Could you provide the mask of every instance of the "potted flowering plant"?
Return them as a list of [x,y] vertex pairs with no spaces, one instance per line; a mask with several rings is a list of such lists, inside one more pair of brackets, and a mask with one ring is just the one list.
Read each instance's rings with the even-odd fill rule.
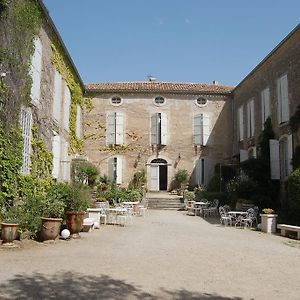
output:
[[274,210],[270,208],[264,208],[263,210],[262,208],[262,213],[260,214],[261,218],[261,230],[266,233],[276,233],[276,226],[277,214],[274,214]]
[[1,223],[1,239],[3,244],[8,245],[13,245],[13,241],[16,240],[18,232],[19,225],[20,215],[21,210],[19,205],[15,205],[10,207],[3,211]]

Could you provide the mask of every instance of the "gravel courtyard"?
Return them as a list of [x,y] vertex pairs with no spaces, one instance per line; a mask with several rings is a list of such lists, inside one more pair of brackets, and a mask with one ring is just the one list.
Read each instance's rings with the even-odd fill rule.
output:
[[145,218],[136,217],[133,224],[126,227],[106,226],[91,233],[82,233],[82,240],[58,241],[53,244],[40,244],[33,242],[25,242],[23,248],[11,250],[0,249],[1,270],[0,275],[0,299],[156,299],[205,299],[209,300],[252,299],[264,299],[268,300],[279,299],[300,299],[300,251],[299,242],[280,237],[242,229],[224,228],[213,222],[208,222],[199,217],[186,216],[185,212],[171,211],[149,211]]

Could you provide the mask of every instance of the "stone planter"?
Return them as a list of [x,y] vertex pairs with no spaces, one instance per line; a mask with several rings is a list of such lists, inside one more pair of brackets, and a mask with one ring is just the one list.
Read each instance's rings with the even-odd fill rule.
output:
[[40,233],[42,241],[53,240],[54,240],[58,237],[60,230],[61,224],[63,220],[64,219],[58,218],[49,218],[43,217],[41,218],[42,222],[42,228]]
[[1,223],[1,237],[3,244],[7,244],[8,245],[13,243],[17,236],[17,231],[19,224],[11,223],[3,223],[5,222]]
[[67,228],[70,232],[72,238],[81,238],[80,234],[78,233],[82,230],[83,226],[83,223],[85,212],[84,212],[68,211],[70,212],[66,212],[66,222]]
[[279,215],[273,214],[260,214],[261,220],[261,230],[266,233],[276,233],[276,226],[277,216]]

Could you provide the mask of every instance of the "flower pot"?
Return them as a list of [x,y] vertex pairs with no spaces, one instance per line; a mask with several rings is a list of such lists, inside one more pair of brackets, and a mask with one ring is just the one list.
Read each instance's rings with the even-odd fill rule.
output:
[[11,223],[3,223],[5,222],[1,223],[1,237],[3,244],[9,244],[13,242],[16,239],[17,235],[17,231],[19,224]]
[[70,232],[72,238],[80,238],[79,232],[82,230],[83,226],[83,222],[85,213],[81,211],[82,212],[68,211],[70,212],[66,212],[66,223],[67,227]]
[[278,215],[274,214],[260,214],[261,218],[261,230],[266,233],[276,233],[276,220]]
[[42,241],[53,240],[54,240],[58,237],[60,230],[61,224],[63,220],[64,219],[58,218],[49,218],[43,217],[41,218],[42,222],[42,228],[40,232]]

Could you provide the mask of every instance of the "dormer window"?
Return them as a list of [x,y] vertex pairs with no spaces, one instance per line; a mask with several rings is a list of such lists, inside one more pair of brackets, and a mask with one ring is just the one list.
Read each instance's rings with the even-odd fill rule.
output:
[[207,106],[207,99],[203,97],[198,97],[200,98],[197,98],[195,102],[196,104],[197,105],[201,107],[205,106],[206,104]]
[[154,101],[155,105],[159,106],[164,105],[166,101],[165,98],[164,98],[160,96],[159,96],[155,98]]
[[112,97],[111,100],[111,104],[115,106],[118,106],[122,104],[122,98],[121,98],[117,96],[116,97]]

